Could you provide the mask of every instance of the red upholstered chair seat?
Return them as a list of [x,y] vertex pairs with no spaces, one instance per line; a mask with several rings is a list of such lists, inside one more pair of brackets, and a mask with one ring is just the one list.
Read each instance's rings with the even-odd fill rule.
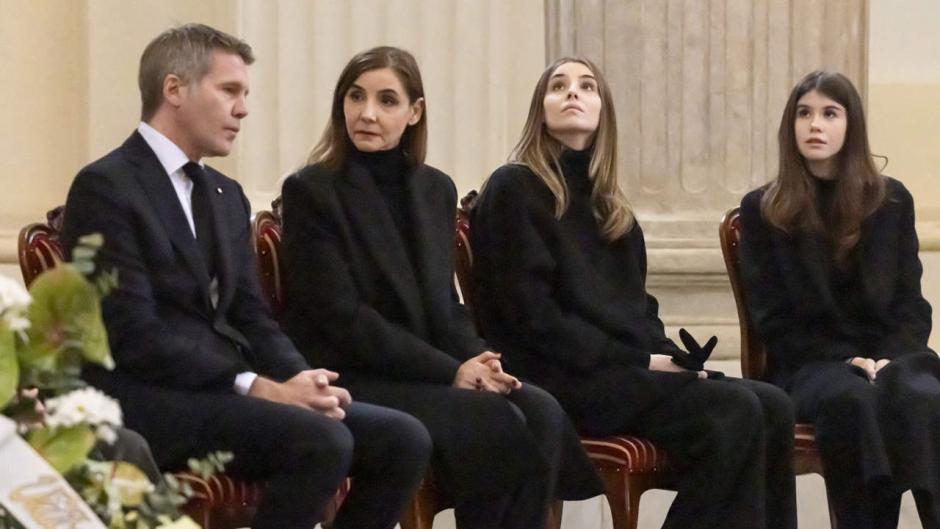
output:
[[668,469],[668,459],[665,451],[656,447],[649,439],[627,435],[604,437],[581,437],[582,445],[596,466],[615,466],[628,473],[652,473],[663,472]]

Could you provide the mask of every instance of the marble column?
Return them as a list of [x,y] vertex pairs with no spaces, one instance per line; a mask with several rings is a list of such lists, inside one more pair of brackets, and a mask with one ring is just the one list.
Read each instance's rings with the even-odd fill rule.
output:
[[814,69],[832,69],[845,73],[865,96],[867,85],[868,0],[546,0],[546,61],[564,55],[585,55],[601,65],[612,87],[618,118],[621,181],[645,231],[650,256],[649,288],[661,299],[661,315],[672,333],[679,326],[694,328],[693,334],[720,336],[716,357],[736,357],[739,352],[737,317],[721,257],[717,229],[720,218],[749,190],[771,179],[776,169],[776,135],[785,100],[797,80]]

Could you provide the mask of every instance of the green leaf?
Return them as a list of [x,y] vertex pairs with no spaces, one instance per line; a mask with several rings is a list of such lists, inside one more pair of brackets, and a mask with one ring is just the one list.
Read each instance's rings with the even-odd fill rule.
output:
[[27,435],[27,440],[31,447],[35,450],[59,473],[63,474],[84,462],[96,441],[94,433],[88,425],[80,425],[74,427],[51,429],[45,428],[32,431]]
[[31,322],[28,345],[21,350],[20,360],[24,369],[35,369],[41,372],[58,371],[65,369],[77,369],[82,359],[99,364],[109,369],[114,367],[102,318],[97,288],[84,277],[80,271],[70,264],[63,264],[40,275],[32,284],[30,290],[33,300],[28,309],[28,316]]
[[4,323],[0,321],[0,409],[4,408],[15,396],[17,387],[19,382],[19,366],[16,353],[16,342],[15,333]]

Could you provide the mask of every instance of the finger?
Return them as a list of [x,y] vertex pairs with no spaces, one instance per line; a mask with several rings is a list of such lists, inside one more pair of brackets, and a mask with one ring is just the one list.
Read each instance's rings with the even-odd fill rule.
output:
[[333,395],[338,399],[340,407],[349,405],[352,401],[351,394],[344,388],[337,387],[333,387],[329,389]]
[[482,363],[486,363],[492,360],[497,360],[502,357],[500,354],[490,351],[484,351],[475,357],[476,360]]
[[325,412],[339,407],[339,399],[333,395],[315,395],[308,400],[308,405],[313,408]]
[[308,370],[308,372],[317,375],[321,375],[326,377],[328,381],[332,382],[339,378],[339,373],[323,368],[319,368]]
[[329,380],[327,376],[321,373],[317,373],[319,374],[314,375],[314,382],[317,387],[321,389],[325,388],[329,386]]
[[697,374],[699,379],[705,379],[708,377],[707,372],[703,371],[698,371]]
[[493,360],[488,363],[488,364],[490,368],[493,372],[499,373],[503,372],[501,364],[502,363],[498,360]]
[[493,392],[498,393],[503,393],[501,385],[495,383],[491,380],[483,378],[485,379],[481,379],[480,387],[485,391]]
[[338,420],[342,420],[346,417],[346,412],[342,408],[337,407],[337,408],[324,412],[325,416]]

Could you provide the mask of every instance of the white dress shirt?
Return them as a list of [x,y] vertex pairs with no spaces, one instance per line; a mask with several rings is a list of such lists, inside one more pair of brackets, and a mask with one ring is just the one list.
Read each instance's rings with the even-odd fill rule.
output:
[[[164,135],[145,122],[141,122],[138,126],[137,130],[153,151],[169,177],[176,193],[194,238],[196,234],[192,211],[192,199],[193,181],[183,172],[183,166],[190,161],[186,154],[174,143]],[[247,393],[258,374],[252,372],[244,372],[237,375],[234,382],[234,388],[236,392],[243,395]],[[214,306],[218,300],[218,278],[212,277],[210,285],[210,297]],[[201,159],[198,165],[203,166]]]

